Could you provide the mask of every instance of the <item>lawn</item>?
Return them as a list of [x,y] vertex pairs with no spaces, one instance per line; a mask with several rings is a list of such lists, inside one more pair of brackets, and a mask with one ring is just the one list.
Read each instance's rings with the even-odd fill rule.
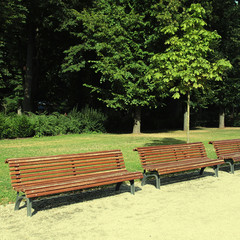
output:
[[[186,133],[182,131],[165,131],[158,133],[148,133],[136,135],[130,134],[90,134],[68,135],[52,137],[30,138],[24,139],[2,140],[0,142],[0,204],[4,204],[15,201],[16,192],[12,190],[9,174],[8,165],[4,163],[7,158],[12,158],[19,157],[52,155],[83,152],[98,151],[116,149],[121,149],[123,153],[127,169],[130,171],[142,171],[137,152],[132,151],[135,147],[160,145],[167,144],[171,144],[186,143]],[[216,158],[212,145],[207,144],[211,140],[232,139],[240,137],[240,128],[227,128],[223,129],[203,128],[191,130],[190,137],[190,142],[195,142],[200,141],[204,143],[206,147],[209,158]]]

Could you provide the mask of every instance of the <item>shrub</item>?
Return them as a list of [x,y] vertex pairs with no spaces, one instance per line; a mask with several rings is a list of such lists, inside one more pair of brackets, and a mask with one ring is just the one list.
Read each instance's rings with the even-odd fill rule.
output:
[[33,136],[34,134],[33,126],[31,123],[29,118],[25,115],[4,116],[2,115],[3,122],[4,122],[2,126],[3,128],[1,136],[3,138],[15,138],[20,137],[20,138]]
[[5,115],[0,113],[0,138],[5,138],[30,137],[53,136],[61,134],[65,134],[89,132],[105,132],[104,123],[106,120],[106,116],[101,112],[97,110],[91,108],[86,107],[82,111],[78,112],[75,108],[67,115],[58,113],[54,113],[50,115],[47,115],[43,113],[38,115],[31,113],[28,115]]
[[0,139],[4,138],[3,134],[5,123],[5,115],[1,113],[0,114]]
[[238,114],[235,118],[233,122],[233,126],[235,127],[239,127],[240,125],[240,114]]
[[59,119],[60,119],[60,114],[58,113],[54,113],[51,115],[47,115],[43,114],[37,115],[32,114],[32,116],[31,116],[34,127],[35,136],[39,137],[42,136],[53,136],[61,134],[65,134],[66,132],[64,128],[64,126]]
[[90,132],[104,132],[106,131],[104,125],[104,124],[107,119],[107,117],[100,111],[86,106],[82,111],[78,112],[77,112],[75,108],[72,112],[70,112],[69,116],[77,121],[79,121],[79,125],[81,129],[81,132],[87,133]]
[[34,135],[34,128],[28,116],[24,115],[17,115],[17,117],[15,117],[14,124],[16,124],[16,133],[17,137],[21,137],[19,138],[26,137],[30,137]]

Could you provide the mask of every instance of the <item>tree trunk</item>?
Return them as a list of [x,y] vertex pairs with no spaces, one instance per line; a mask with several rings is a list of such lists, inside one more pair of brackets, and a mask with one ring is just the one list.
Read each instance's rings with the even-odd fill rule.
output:
[[225,128],[225,112],[223,108],[220,108],[219,117],[219,128]]
[[26,111],[32,111],[33,107],[33,90],[33,79],[34,81],[33,74],[33,65],[35,37],[35,31],[32,25],[29,27],[28,36],[27,56],[26,63],[26,72],[25,77],[24,92],[23,109],[24,113]]
[[187,130],[186,128],[187,134],[187,143],[189,143],[190,128],[190,92],[188,92],[188,94],[187,98],[188,96],[187,101]]
[[20,115],[22,115],[22,110],[20,106],[17,110],[17,114]]
[[184,110],[184,116],[183,127],[183,131],[187,131],[187,118],[188,116],[187,111],[187,107],[185,107]]
[[134,115],[134,119],[133,132],[134,134],[138,134],[141,133],[141,107],[139,106],[138,105],[135,109]]

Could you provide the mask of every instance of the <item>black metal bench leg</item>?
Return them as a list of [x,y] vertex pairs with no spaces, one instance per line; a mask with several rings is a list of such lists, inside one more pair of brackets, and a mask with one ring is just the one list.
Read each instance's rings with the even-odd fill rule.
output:
[[230,166],[231,172],[233,175],[234,173],[234,162],[229,162],[231,161],[227,162]]
[[205,169],[205,167],[203,167],[202,169],[201,167],[200,174],[201,175],[202,175]]
[[[134,180],[130,180],[131,188],[131,192],[134,196],[135,192]],[[121,185],[123,182],[118,182],[115,189],[117,192],[119,190]]]
[[25,195],[23,195],[19,196],[19,192],[17,192],[17,195],[15,205],[14,210],[19,210],[19,207],[22,200],[26,198]]
[[27,216],[31,216],[30,217],[32,216],[32,199],[30,198],[26,198],[27,200]]
[[32,199],[28,198],[24,195],[21,195],[20,197],[19,192],[17,192],[17,195],[15,205],[14,210],[19,210],[19,208],[20,204],[23,199],[26,199],[27,207],[27,216],[32,216],[32,211],[31,213],[32,205]]
[[215,176],[218,177],[218,172],[220,165],[216,165],[215,167],[214,165]]
[[145,172],[144,171],[143,176],[141,183],[141,186],[144,186],[146,182],[147,178],[147,176]]
[[115,191],[119,191],[120,187],[122,183],[123,182],[118,182],[116,186]]
[[135,189],[134,180],[130,180],[131,188],[131,194],[135,195],[133,194],[135,194]]
[[233,163],[231,164],[230,162],[230,165],[231,173],[234,174],[234,164]]
[[148,177],[155,177],[156,183],[156,188],[159,189],[160,189],[160,177],[158,173],[146,174],[144,171],[143,176],[143,178],[141,184],[143,186],[144,186],[146,181]]
[[159,175],[155,175],[156,181],[156,188],[159,189],[160,189],[160,176]]
[[234,161],[230,159],[226,159],[225,162],[225,163],[229,164],[230,168],[230,172],[233,174],[234,174]]

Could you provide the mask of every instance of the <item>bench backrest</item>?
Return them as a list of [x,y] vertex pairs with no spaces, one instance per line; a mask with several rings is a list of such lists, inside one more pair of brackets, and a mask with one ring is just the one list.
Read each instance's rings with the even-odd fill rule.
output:
[[158,164],[158,163],[176,161],[187,160],[185,159],[202,158],[207,157],[206,151],[204,146],[202,142],[199,142],[195,143],[183,144],[167,145],[153,146],[136,148],[135,150],[138,151],[141,161],[143,167],[147,165]]
[[210,141],[209,144],[213,144],[214,147],[217,155],[217,157],[221,158],[220,157],[222,156],[236,153],[240,153],[240,139],[233,139],[229,140],[226,140]]
[[112,170],[116,170],[125,169],[125,165],[124,163],[123,156],[120,150],[111,150],[113,151],[92,152],[67,155],[46,156],[42,157],[35,157],[17,158],[7,159],[5,162],[9,164],[10,173],[12,185],[13,187],[17,187],[26,184],[34,182],[34,183],[62,178],[66,178],[74,176],[99,173],[106,172]]

